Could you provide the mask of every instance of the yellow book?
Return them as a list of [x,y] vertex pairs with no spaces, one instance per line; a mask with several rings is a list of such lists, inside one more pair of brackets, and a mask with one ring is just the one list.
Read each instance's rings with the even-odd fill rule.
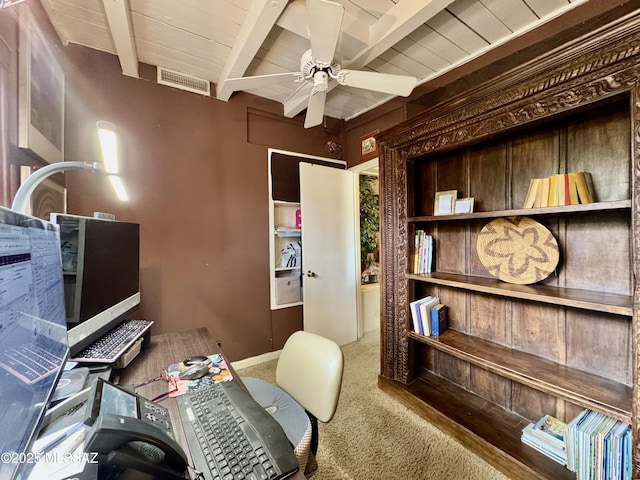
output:
[[557,190],[558,176],[554,175],[549,178],[549,189],[547,206],[554,206],[558,205],[557,194]]
[[548,205],[550,178],[549,177],[541,179],[540,186],[538,190],[539,194],[536,198],[536,207],[547,207]]
[[588,191],[590,195],[591,199],[592,202],[596,202],[597,200],[596,194],[593,182],[592,175],[588,172],[584,171],[586,172],[582,172],[583,175],[587,186]]
[[590,180],[591,176],[589,172],[579,172],[576,176],[576,184],[579,200],[580,203],[584,204],[589,203],[593,203],[594,199],[591,193],[592,188],[590,189],[587,182],[587,176]]
[[570,205],[566,202],[564,197],[566,192],[565,183],[565,178],[566,176],[563,172],[557,175],[553,175],[556,177],[556,205],[560,206],[561,205]]
[[576,205],[580,203],[578,194],[577,185],[577,177],[580,173],[572,172],[568,174],[569,180],[568,185],[569,191],[570,205]]
[[533,178],[535,179],[531,179],[528,191],[525,200],[523,208],[530,208],[534,207],[535,202],[537,194],[541,179],[537,178]]

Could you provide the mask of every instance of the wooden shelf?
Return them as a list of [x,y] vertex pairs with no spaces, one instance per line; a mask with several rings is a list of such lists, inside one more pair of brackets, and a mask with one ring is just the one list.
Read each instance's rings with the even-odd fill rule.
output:
[[442,378],[421,370],[419,378],[407,386],[379,376],[378,384],[380,388],[429,421],[441,430],[459,440],[463,445],[512,478],[568,480],[576,478],[574,473],[521,442],[521,432],[529,422],[521,417],[505,410]]
[[300,270],[302,268],[299,266],[295,266],[297,267],[277,267],[275,268],[275,272],[287,272],[296,270]]
[[420,216],[408,217],[407,221],[410,223],[425,222],[458,221],[487,218],[496,218],[518,216],[533,216],[574,213],[584,213],[600,211],[609,211],[631,209],[631,200],[623,200],[621,201],[601,202],[595,203],[553,207],[531,208],[527,208],[473,213],[437,216]]
[[428,337],[413,332],[409,333],[409,337],[436,349],[509,379],[571,402],[582,407],[598,411],[604,414],[627,423],[631,423],[632,391],[631,387],[530,354],[513,349],[450,329],[438,337]]
[[506,283],[496,279],[456,274],[436,273],[429,274],[407,274],[407,278],[416,281],[456,288],[477,292],[545,303],[600,312],[604,312],[631,317],[633,313],[633,302],[631,296],[576,289],[566,288],[544,285],[522,285]]

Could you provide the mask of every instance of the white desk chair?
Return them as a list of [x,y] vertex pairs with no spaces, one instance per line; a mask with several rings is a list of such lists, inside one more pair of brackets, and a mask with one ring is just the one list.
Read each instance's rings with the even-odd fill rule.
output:
[[243,377],[242,380],[253,397],[280,423],[292,444],[302,472],[308,477],[316,472],[306,469],[310,450],[315,456],[318,445],[318,420],[325,423],[331,420],[336,410],[341,388],[344,364],[342,351],[336,343],[323,337],[308,332],[298,331],[289,337],[282,350],[276,369],[276,379],[277,387],[261,380]]

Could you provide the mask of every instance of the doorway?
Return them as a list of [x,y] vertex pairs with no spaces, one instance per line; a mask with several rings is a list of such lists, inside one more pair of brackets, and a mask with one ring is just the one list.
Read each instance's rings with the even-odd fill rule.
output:
[[[377,224],[375,239],[373,242],[370,224],[361,217],[361,211],[366,216],[366,211],[372,207],[370,202],[375,201],[377,210],[379,213],[379,158],[375,158],[349,169],[354,172],[354,187],[358,201],[356,207],[356,227],[360,254],[356,256],[358,265],[356,271],[361,272],[359,285],[358,304],[358,338],[362,337],[364,333],[373,330],[380,330],[380,260],[379,256],[380,244],[379,217],[375,219]],[[362,202],[370,203],[367,208],[363,208]]]

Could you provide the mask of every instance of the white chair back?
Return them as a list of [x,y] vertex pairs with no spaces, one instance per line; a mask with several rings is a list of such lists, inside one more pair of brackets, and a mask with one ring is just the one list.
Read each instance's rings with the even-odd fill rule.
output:
[[304,408],[322,422],[329,422],[335,413],[341,388],[343,372],[343,355],[339,346],[334,342],[318,335],[302,331],[298,331],[289,337],[280,355],[276,369],[276,383]]

